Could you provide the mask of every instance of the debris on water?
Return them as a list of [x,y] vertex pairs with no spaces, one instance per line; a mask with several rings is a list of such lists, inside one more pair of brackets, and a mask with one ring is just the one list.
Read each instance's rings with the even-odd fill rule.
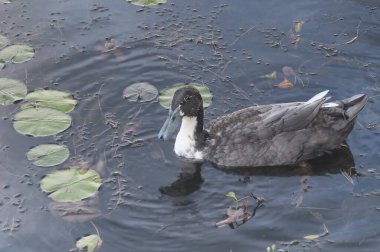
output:
[[261,75],[260,78],[265,78],[273,80],[277,79],[277,71],[273,71],[273,72],[269,74]]
[[281,89],[290,89],[294,87],[294,84],[290,82],[287,78],[283,78],[285,79],[280,83],[276,85],[275,86]]
[[[226,212],[227,218],[214,224],[219,228],[228,225],[233,229],[234,229],[242,225],[252,218],[255,214],[257,209],[263,205],[264,200],[263,198],[254,196],[252,193],[248,196],[238,199],[236,198],[236,194],[233,192],[229,192],[226,196],[230,197],[234,199],[236,205],[228,208]],[[252,213],[249,212],[249,199],[253,198],[256,204],[253,207]]]
[[109,51],[110,51],[116,48],[117,45],[115,40],[111,37],[106,37],[104,41],[104,46],[108,52]]
[[325,236],[328,235],[329,232],[325,224],[323,224],[324,231],[320,234],[310,235],[304,236],[304,238],[310,240],[314,240]]

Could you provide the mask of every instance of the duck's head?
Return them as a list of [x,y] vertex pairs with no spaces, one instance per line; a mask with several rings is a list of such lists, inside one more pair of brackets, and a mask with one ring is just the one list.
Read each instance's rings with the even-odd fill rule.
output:
[[166,140],[174,134],[181,123],[183,117],[196,117],[198,124],[198,129],[200,126],[203,130],[203,103],[202,98],[198,90],[191,86],[186,86],[179,89],[174,93],[168,117],[160,131],[158,137],[162,139]]

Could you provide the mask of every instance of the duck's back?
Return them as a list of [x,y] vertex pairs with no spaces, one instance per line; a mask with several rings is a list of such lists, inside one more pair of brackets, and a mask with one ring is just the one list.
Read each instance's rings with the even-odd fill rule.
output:
[[250,107],[218,118],[208,123],[206,129],[209,135],[204,151],[207,160],[219,166],[224,167],[267,166],[286,165],[295,164],[321,155],[325,152],[339,147],[352,129],[357,115],[364,106],[367,98],[365,95],[358,95],[348,99],[327,104],[324,104],[326,98],[312,99],[306,102],[275,104]]

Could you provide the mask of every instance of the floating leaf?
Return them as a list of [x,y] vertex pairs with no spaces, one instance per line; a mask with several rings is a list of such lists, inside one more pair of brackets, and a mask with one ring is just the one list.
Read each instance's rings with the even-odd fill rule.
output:
[[2,70],[4,68],[5,64],[6,63],[0,62],[0,70]]
[[0,35],[0,49],[1,49],[8,45],[9,44],[9,40],[4,36]]
[[73,110],[77,102],[70,93],[65,92],[56,90],[48,90],[40,89],[28,94],[24,99],[26,101],[35,102],[32,104],[28,103],[21,105],[22,109],[33,107],[46,107],[58,110],[66,113]]
[[63,163],[69,156],[69,151],[67,147],[68,146],[63,145],[49,144],[41,144],[29,150],[27,154],[27,157],[29,161],[34,161],[33,164],[37,166],[47,167],[50,166],[54,166]]
[[19,44],[17,45],[13,45],[6,47],[0,51],[0,60],[1,62],[10,63],[22,63],[28,61],[33,58],[34,54],[34,49],[31,47],[27,45],[23,44]]
[[277,72],[275,71],[271,72],[273,73],[267,74],[260,76],[260,78],[265,78],[274,80],[277,79]]
[[24,98],[27,93],[27,89],[25,85],[21,82],[17,80],[6,78],[0,78],[0,103],[1,105],[5,105],[10,104],[18,100],[20,100]]
[[294,84],[290,82],[287,78],[283,78],[285,79],[280,83],[278,85],[274,85],[281,89],[289,89],[294,87]]
[[6,4],[11,3],[11,0],[0,0],[0,4]]
[[14,116],[14,127],[16,131],[22,134],[37,137],[54,135],[63,131],[70,127],[71,123],[71,117],[68,115],[60,111],[48,108],[30,108],[22,111],[18,113]]
[[98,248],[102,245],[102,241],[101,239],[98,235],[94,234],[93,234],[91,235],[90,235],[83,237],[79,240],[76,243],[77,248],[81,250],[86,249],[87,249],[87,252],[91,252],[96,251],[94,250]]
[[136,83],[129,86],[124,89],[123,93],[123,97],[127,99],[128,101],[137,102],[137,101],[141,102],[145,102],[154,100],[157,96],[158,94],[158,90],[152,85],[148,83],[142,82],[144,83]]
[[129,0],[127,1],[135,5],[142,6],[150,6],[166,3],[166,0]]
[[323,223],[324,232],[320,234],[310,235],[304,236],[305,239],[313,240],[316,239],[323,237],[327,235],[328,235],[329,232],[326,225],[324,224]]
[[212,95],[209,89],[205,86],[195,83],[184,84],[182,83],[177,83],[179,84],[175,84],[173,87],[163,90],[165,91],[162,91],[159,97],[159,101],[160,105],[167,109],[170,108],[173,96],[176,90],[187,85],[191,86],[197,89],[200,93],[202,97],[203,101],[203,107],[206,108],[210,106],[212,101]]
[[61,202],[72,202],[79,201],[94,195],[97,191],[101,184],[101,180],[99,175],[96,171],[92,170],[82,170],[78,168],[74,167],[72,168],[63,170],[59,170],[49,174],[41,180],[40,186],[43,191],[49,193],[49,197],[56,201]]
[[295,24],[295,28],[294,26],[295,32],[300,33],[303,25],[304,23],[304,21],[296,21]]
[[235,193],[233,192],[229,192],[225,195],[228,197],[232,197],[231,198],[235,199],[235,201],[239,201],[238,200]]

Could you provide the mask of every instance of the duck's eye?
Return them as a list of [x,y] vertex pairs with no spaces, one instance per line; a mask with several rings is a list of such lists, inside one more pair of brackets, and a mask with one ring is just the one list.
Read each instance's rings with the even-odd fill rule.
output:
[[190,102],[191,96],[186,96],[184,99],[184,101],[188,102],[189,100]]

